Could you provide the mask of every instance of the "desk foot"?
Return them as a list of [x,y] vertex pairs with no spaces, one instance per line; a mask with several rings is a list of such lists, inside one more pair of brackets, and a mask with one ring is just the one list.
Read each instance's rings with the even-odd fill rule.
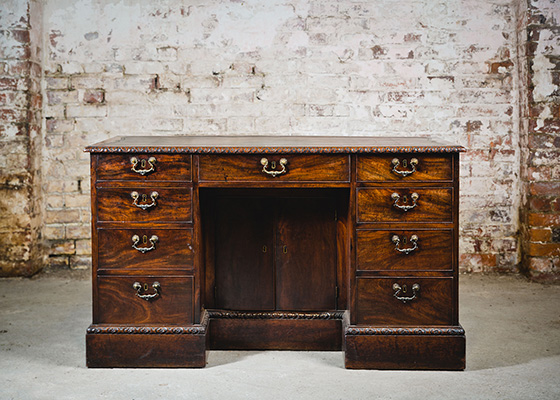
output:
[[447,327],[403,328],[383,328],[348,326],[345,330],[345,367],[351,369],[412,369],[435,370],[463,370],[465,366],[465,335],[461,326]]
[[88,328],[86,336],[86,354],[87,366],[91,368],[128,368],[149,367],[153,368],[172,367],[204,367],[206,363],[206,336],[205,329],[198,333],[195,333],[200,327],[120,327],[93,325]]

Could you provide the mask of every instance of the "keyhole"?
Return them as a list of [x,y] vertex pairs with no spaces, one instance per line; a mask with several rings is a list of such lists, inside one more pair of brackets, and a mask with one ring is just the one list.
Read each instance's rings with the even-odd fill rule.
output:
[[144,285],[144,291],[147,291],[148,289],[148,285],[146,282]]
[[147,196],[148,195],[144,194],[142,196],[142,201],[146,202],[147,200]]
[[287,254],[288,250],[286,245],[284,245],[282,249],[283,253],[286,254]]
[[404,195],[403,200],[404,203],[408,203],[408,199],[407,195]]
[[402,160],[403,166],[403,167],[407,167],[407,160],[405,159]]
[[405,237],[407,236],[403,237],[403,244],[406,244],[407,242],[407,238]]
[[276,162],[274,161],[271,162],[271,167],[272,169],[276,169]]
[[143,238],[143,244],[147,244],[148,239],[146,235],[144,235]]
[[141,161],[141,167],[144,168],[146,167],[146,161],[147,160],[143,159]]
[[262,252],[265,253],[267,252],[267,247],[268,246],[264,245],[262,247]]

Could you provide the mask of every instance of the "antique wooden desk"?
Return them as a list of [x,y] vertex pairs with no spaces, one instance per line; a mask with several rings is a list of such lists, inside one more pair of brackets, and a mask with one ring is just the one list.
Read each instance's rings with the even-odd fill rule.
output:
[[346,368],[413,369],[464,369],[465,357],[465,334],[458,320],[458,237],[459,153],[463,148],[417,138],[311,137],[120,137],[91,146],[91,172],[93,264],[93,321],[86,334],[88,367],[205,367],[207,349],[344,350]]

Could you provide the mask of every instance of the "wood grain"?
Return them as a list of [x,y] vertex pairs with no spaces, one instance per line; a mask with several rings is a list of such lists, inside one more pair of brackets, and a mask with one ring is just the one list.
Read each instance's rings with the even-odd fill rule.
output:
[[[452,254],[449,250],[453,244],[453,233],[452,229],[440,230],[432,230],[420,229],[408,230],[395,229],[391,230],[357,230],[357,270],[400,270],[405,271],[428,270],[439,271],[452,269]],[[417,243],[419,248],[407,254],[397,251],[391,239],[396,234],[401,240],[399,245],[401,249],[413,248],[413,243],[409,241],[411,236],[416,234],[419,239]],[[406,237],[408,243],[402,243]]]
[[[148,188],[143,188],[131,186],[126,188],[98,187],[97,193],[98,221],[119,222],[188,222],[192,221],[192,207],[191,203],[192,195],[192,189],[188,188],[163,188],[155,186]],[[146,201],[139,200],[137,204],[150,204],[153,200],[149,197],[153,191],[158,193],[155,206],[144,210],[134,205],[131,194],[134,191],[138,192],[141,196],[145,194],[147,197]]]
[[[299,182],[330,181],[345,182],[349,181],[349,163],[348,156],[340,155],[295,155],[291,154],[267,155],[210,155],[200,156],[199,175],[201,181],[240,182],[246,181],[251,182],[264,182],[273,183],[295,181]],[[268,158],[270,165],[273,161],[277,164],[275,169],[269,165],[268,170],[282,170],[278,162],[282,158],[289,160],[286,166],[287,172],[274,177],[263,172],[262,157]]]
[[[420,154],[404,154],[399,154],[359,155],[357,159],[357,180],[363,182],[389,181],[410,182],[435,181],[452,181],[452,167],[451,156]],[[415,167],[416,171],[407,176],[402,176],[392,171],[393,167],[392,160],[396,158],[401,163],[395,168],[399,171],[411,171],[410,162],[411,158],[416,158],[419,162]],[[407,166],[403,166],[403,160],[406,160]]]
[[[452,278],[412,278],[408,277],[376,278],[367,278],[363,277],[357,279],[357,324],[393,326],[440,325],[451,325],[453,321],[453,305]],[[416,299],[404,303],[394,297],[393,283],[398,283],[402,287],[407,286],[407,292],[400,296],[412,297],[412,285],[416,283],[421,286]]]
[[[97,278],[98,284],[98,292],[96,298],[98,302],[98,315],[93,323],[134,324],[154,324],[185,325],[192,324],[193,309],[193,278],[188,276],[180,277],[150,276],[101,276]],[[138,282],[142,285],[148,284],[148,294],[155,293],[151,285],[156,281],[161,284],[160,296],[148,301],[136,296],[136,291],[133,287],[134,282]]]
[[[148,272],[154,269],[192,269],[194,254],[192,229],[165,229],[143,228],[124,228],[122,229],[98,229],[99,251],[98,270],[113,269],[121,270],[136,269],[143,269]],[[151,242],[141,243],[144,236],[148,239],[154,235],[159,238],[155,245],[155,249],[144,253],[132,248],[132,238],[135,234],[140,237],[140,242],[137,247],[142,248],[151,247]]]
[[[401,223],[412,222],[452,222],[453,211],[452,194],[452,188],[360,188],[357,193],[358,210],[357,215],[358,222],[397,222]],[[412,205],[411,194],[416,192],[419,196],[416,207],[408,211],[404,211],[394,206],[394,201],[391,196],[394,192],[400,195],[399,205]],[[409,201],[404,201],[405,195]]]
[[[163,181],[169,180],[190,182],[192,180],[191,167],[191,160],[192,156],[187,154],[148,154],[136,153],[134,154],[103,154],[98,156],[97,173],[97,179],[101,181],[106,180],[135,181]],[[138,159],[136,170],[150,169],[150,165],[146,161],[151,157],[155,157],[154,171],[143,175],[132,170],[133,163],[130,161],[134,157]],[[142,161],[146,162],[146,167],[141,166]]]

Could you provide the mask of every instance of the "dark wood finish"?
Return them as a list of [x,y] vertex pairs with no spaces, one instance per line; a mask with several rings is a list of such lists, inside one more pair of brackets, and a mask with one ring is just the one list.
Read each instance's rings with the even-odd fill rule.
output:
[[[100,270],[134,270],[143,269],[148,271],[156,269],[192,269],[194,260],[193,235],[192,229],[159,229],[142,227],[144,228],[98,229],[99,259]],[[132,248],[134,234],[140,237],[140,242],[136,247],[143,248],[150,248],[152,243],[148,240],[154,235],[158,237],[154,250],[143,252]]]
[[[363,188],[358,190],[357,200],[358,204],[358,222],[398,222],[402,223],[411,222],[452,222],[452,188]],[[419,195],[416,208],[405,211],[394,206],[394,201],[391,197],[393,193],[399,194],[400,198],[398,205],[409,206],[414,205],[411,196],[414,192]]]
[[[177,154],[147,154],[137,153],[135,154],[108,154],[100,156],[98,162],[96,171],[98,180],[145,181],[165,181],[167,180],[188,182],[192,180],[191,175],[191,157]],[[138,161],[135,170],[148,170],[152,168],[147,161],[150,157],[155,157],[154,167],[152,171],[143,175],[132,170],[133,165],[131,160],[134,156]]]
[[[439,325],[451,325],[453,321],[452,278],[411,278],[407,277],[373,278],[362,277],[357,279],[357,323],[365,325],[398,326]],[[399,284],[404,290],[398,295],[411,298],[413,294],[412,286],[419,283],[420,287],[415,299],[403,302],[394,297],[395,290],[392,288],[395,283]]]
[[[192,221],[191,198],[192,200],[192,189],[178,188],[173,189],[156,187],[145,188],[131,187],[126,188],[98,187],[97,192],[98,221],[118,222],[125,221],[131,222],[135,221],[142,222],[187,222]],[[137,204],[152,204],[151,193],[157,192],[156,205],[150,208],[144,210],[134,205],[134,201],[130,194],[134,191],[138,192],[140,196],[146,195],[146,199],[140,199]]]
[[[336,181],[349,181],[349,167],[348,156],[340,155],[306,155],[280,154],[278,155],[224,155],[200,158],[199,173],[201,182],[208,181],[231,182],[264,182],[277,183],[287,181]],[[266,169],[270,171],[281,171],[280,158],[287,158],[286,172],[274,177],[264,172],[261,162],[262,157],[269,159],[269,165]],[[272,162],[276,163],[276,168],[271,167]]]
[[211,319],[209,333],[209,348],[216,350],[287,350],[310,351],[340,351],[342,347],[342,333],[340,320],[296,320],[274,319],[263,320],[251,319]]
[[86,352],[87,366],[91,368],[140,368],[144,367],[157,368],[183,368],[187,367],[201,368],[206,366],[206,335],[202,334],[195,335],[171,334],[152,334],[148,335],[136,334],[121,334],[117,335],[105,334],[88,334],[86,336]]
[[335,219],[336,211],[333,198],[282,198],[278,207],[277,227],[275,253],[276,265],[276,310],[332,310],[336,308],[336,223]]
[[262,198],[240,197],[223,197],[216,199],[215,208],[216,217],[215,232],[215,297],[215,307],[233,310],[275,310],[273,259],[274,255],[272,221],[267,211],[267,204]]
[[457,336],[399,335],[379,335],[373,336],[345,335],[345,367],[351,369],[384,369],[395,370],[400,369],[437,370],[463,370],[465,366],[465,336]]
[[[193,322],[193,307],[192,303],[193,277],[138,276],[99,276],[98,281],[98,291],[97,295],[98,307],[98,315],[94,319],[96,323],[127,324],[152,324],[185,325]],[[154,293],[152,285],[156,281],[161,284],[160,295],[152,300],[143,300],[136,295],[137,291],[133,287],[134,282],[139,282],[143,287],[146,283],[148,289],[145,293],[149,294]]]
[[[373,270],[377,271],[390,270],[410,271],[421,270],[431,270],[435,271],[452,270],[452,253],[448,251],[453,245],[453,229],[447,229],[429,230],[420,228],[405,230],[400,229],[382,230],[376,230],[370,229],[357,231],[357,269],[362,271]],[[417,249],[407,254],[398,251],[392,239],[395,235],[400,238],[399,249],[413,249],[415,244],[409,240],[414,235],[418,236]]]
[[[463,148],[423,138],[321,137],[180,137],[118,137],[87,148],[91,153],[93,300],[93,322],[86,335],[87,361],[89,367],[204,367],[206,349],[345,350],[346,368],[413,369],[463,369],[465,360],[465,334],[458,322],[458,248],[459,156]],[[155,280],[161,284],[161,295],[148,301],[138,297],[132,283],[139,282],[152,294]],[[147,197],[138,203],[149,205],[151,192],[158,191],[157,206],[143,210],[133,205],[132,190]],[[132,235],[148,239],[138,246],[149,247],[151,235],[159,236],[154,249],[143,253],[132,248]],[[401,237],[400,248],[411,248],[410,236],[418,235],[418,249],[406,255],[396,250],[392,235]],[[274,177],[263,172],[261,157],[269,160],[268,170],[281,170],[280,158],[288,159],[287,172]],[[401,195],[399,205],[412,205],[411,193],[419,193],[418,205],[407,212],[394,207],[393,192]],[[419,160],[414,173],[402,177],[392,171],[394,158],[401,160],[397,170],[409,170],[412,157]],[[154,170],[143,175],[132,171],[131,157],[141,160],[137,168],[148,169],[150,156],[156,157]],[[415,283],[421,285],[413,299],[412,287]],[[396,299],[395,283],[403,287]]]
[[[357,180],[361,182],[372,182],[395,181],[411,182],[434,181],[452,181],[452,164],[450,155],[430,155],[426,154],[422,155],[401,153],[402,154],[372,155],[359,155],[357,159]],[[397,173],[393,172],[393,167],[392,160],[396,158],[400,161],[396,171],[412,171],[410,164],[411,158],[415,158],[419,161],[415,168],[415,172],[407,176],[403,176]]]
[[85,151],[96,153],[150,153],[231,154],[309,153],[341,153],[345,154],[362,153],[451,153],[460,152],[466,150],[461,146],[457,146],[423,137],[373,137],[345,136],[341,137],[327,136],[283,136],[279,135],[269,136],[262,135],[254,136],[213,136],[190,136],[145,136],[117,137],[86,147]]

